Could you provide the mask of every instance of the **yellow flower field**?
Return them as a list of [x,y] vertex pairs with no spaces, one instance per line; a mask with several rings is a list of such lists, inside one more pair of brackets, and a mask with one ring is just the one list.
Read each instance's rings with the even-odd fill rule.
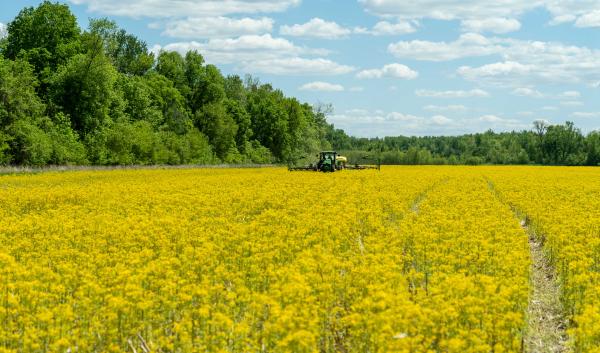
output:
[[527,236],[514,212],[526,213],[546,238],[546,245],[562,281],[565,301],[573,324],[568,333],[576,352],[589,352],[600,347],[599,227],[600,171],[593,169],[502,167],[421,167],[383,167],[381,171],[346,171],[330,174],[303,172],[291,173],[284,169],[214,169],[89,171],[0,176],[0,352],[493,352],[521,352],[527,323],[531,261]]
[[596,168],[521,168],[494,170],[494,184],[503,197],[517,210],[527,215],[538,232],[544,237],[547,254],[555,266],[560,279],[562,290],[562,300],[567,311],[567,315],[572,322],[568,331],[571,339],[571,345],[575,352],[600,352],[600,171]]

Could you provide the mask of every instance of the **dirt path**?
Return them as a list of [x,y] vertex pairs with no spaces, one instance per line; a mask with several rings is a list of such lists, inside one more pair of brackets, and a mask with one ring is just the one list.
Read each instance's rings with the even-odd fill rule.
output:
[[545,255],[543,245],[543,237],[539,236],[530,226],[527,217],[521,221],[521,225],[528,235],[532,261],[531,278],[531,283],[533,287],[527,312],[528,324],[524,337],[525,351],[532,353],[544,353],[567,352],[566,345],[567,336],[565,331],[566,327],[562,303],[560,301],[560,287],[555,277],[555,271]]
[[[510,205],[515,217],[519,219],[521,226],[528,237],[532,263],[530,273],[530,281],[532,288],[527,311],[527,325],[523,336],[524,351],[530,353],[556,353],[569,352],[566,344],[567,340],[566,328],[567,324],[564,315],[563,305],[560,301],[560,286],[555,274],[555,269],[544,253],[544,236],[537,233],[530,223],[529,218]],[[490,190],[502,203],[508,204],[497,191],[492,181],[487,179]]]

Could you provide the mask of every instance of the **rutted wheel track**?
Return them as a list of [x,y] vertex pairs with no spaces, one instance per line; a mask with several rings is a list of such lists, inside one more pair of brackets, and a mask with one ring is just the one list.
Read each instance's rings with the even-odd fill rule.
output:
[[[532,262],[530,280],[532,287],[527,313],[527,326],[524,333],[523,344],[524,352],[535,353],[552,353],[569,352],[566,345],[567,339],[566,328],[567,324],[560,298],[561,289],[555,273],[555,269],[544,253],[544,236],[538,233],[530,222],[530,218],[522,213],[512,205],[508,204],[511,208],[516,218],[520,220],[521,226],[528,236]],[[493,182],[486,178],[491,192],[502,202],[507,204],[495,188]]]
[[565,344],[567,339],[565,330],[566,324],[563,313],[563,307],[560,301],[560,287],[555,276],[554,268],[545,255],[543,247],[543,237],[540,236],[531,228],[527,217],[521,221],[522,228],[528,233],[532,259],[532,268],[531,281],[533,285],[533,291],[528,310],[528,328],[525,338],[526,352],[566,352]]
[[412,206],[411,204],[410,210],[416,214],[420,213],[419,212],[420,205],[424,202],[428,195],[440,186],[448,182],[449,181],[449,177],[445,177],[437,181],[430,186],[418,195],[417,196],[413,201]]

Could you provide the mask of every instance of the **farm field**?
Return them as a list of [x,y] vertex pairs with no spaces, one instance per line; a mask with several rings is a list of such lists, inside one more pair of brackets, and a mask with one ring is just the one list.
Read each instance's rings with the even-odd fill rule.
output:
[[566,325],[564,351],[600,353],[600,169],[588,168],[536,167],[383,167],[381,171],[346,171],[330,174],[303,172],[290,173],[283,168],[83,171],[0,176],[0,352],[516,352],[531,351],[532,329],[531,304],[538,293],[533,279],[537,261],[531,246],[539,243],[549,271],[553,272]]

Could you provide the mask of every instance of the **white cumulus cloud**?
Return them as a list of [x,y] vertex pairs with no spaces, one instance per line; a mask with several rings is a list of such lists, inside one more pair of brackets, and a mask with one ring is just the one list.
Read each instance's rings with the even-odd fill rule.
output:
[[382,36],[389,35],[387,36],[397,35],[401,35],[408,34],[416,32],[416,29],[412,22],[406,21],[400,21],[395,23],[391,23],[387,21],[381,21],[376,23],[371,30],[365,32],[376,36]]
[[523,122],[517,119],[506,118],[491,114],[481,116],[478,120],[483,123],[490,129],[504,131],[524,130],[529,128],[531,124]]
[[451,42],[413,41],[402,41],[389,45],[388,50],[398,58],[428,61],[448,61],[462,58],[488,56],[499,58],[499,61],[477,67],[463,66],[458,69],[457,73],[469,80],[481,83],[519,87],[551,83],[562,84],[585,84],[592,86],[600,81],[600,50],[554,42],[533,41],[494,37],[490,38],[475,33],[467,33],[462,35],[456,40]]
[[337,39],[345,37],[352,33],[352,30],[341,26],[334,22],[326,21],[320,18],[314,18],[303,24],[296,24],[291,26],[285,25],[280,27],[280,34],[288,36],[306,37],[310,37],[326,39]]
[[597,23],[598,11],[600,8],[600,0],[545,0],[544,2],[547,9],[554,17],[553,22],[556,23],[574,22],[577,27],[595,27],[594,23]]
[[479,89],[468,90],[470,91],[460,90],[449,90],[445,91],[425,90],[418,90],[414,92],[418,97],[437,98],[473,98],[471,97],[483,98],[490,97],[490,94],[486,91]]
[[576,99],[581,97],[581,93],[578,91],[565,91],[558,97],[563,98],[572,99]]
[[169,51],[176,51],[184,54],[191,50],[197,50],[210,62],[214,64],[228,64],[253,60],[260,60],[276,58],[284,56],[295,56],[303,54],[311,54],[311,50],[297,46],[288,40],[281,38],[275,38],[268,34],[263,35],[252,35],[242,36],[238,38],[212,39],[205,42],[182,42],[169,44],[162,48],[157,48]]
[[5,24],[1,23],[0,24],[0,39],[1,39],[7,36],[7,29]]
[[550,13],[552,17],[551,24],[556,24],[574,22],[577,27],[596,27],[599,23],[600,0],[532,0],[528,1],[518,0],[432,0],[410,1],[388,0],[358,0],[368,12],[384,18],[416,19],[459,20],[479,21],[492,18],[505,18],[509,20],[515,20],[522,15],[535,9],[544,9]]
[[354,67],[340,64],[330,60],[321,58],[312,59],[297,57],[291,58],[284,58],[254,61],[247,61],[240,66],[242,70],[255,73],[265,73],[279,75],[316,75],[320,76],[329,75],[340,75],[349,73],[355,71]]
[[557,111],[558,109],[557,107],[553,106],[545,106],[541,108],[541,110],[546,111]]
[[266,13],[281,12],[300,4],[302,0],[185,0],[170,1],[150,0],[69,0],[71,3],[79,5],[87,5],[88,11],[110,15],[122,16],[136,18],[144,17],[155,18],[183,17],[192,15],[196,17],[205,17],[235,14]]
[[600,112],[575,112],[569,115],[572,116],[570,117],[577,118],[592,119],[596,119],[600,118]]
[[543,1],[501,0],[431,0],[409,1],[387,0],[358,0],[367,11],[383,17],[394,17],[408,19],[419,19],[426,18],[442,20],[469,19],[507,17],[514,17],[522,14],[541,5]]
[[560,102],[561,107],[562,106],[569,107],[574,107],[583,106],[584,104],[583,102],[579,101],[564,101]]
[[402,41],[388,45],[388,51],[397,57],[428,61],[447,61],[470,57],[487,56],[497,54],[503,50],[503,47],[482,35],[474,33],[467,33],[461,35],[455,42],[435,42],[419,40],[407,41]]
[[501,62],[484,65],[480,67],[475,67],[463,66],[458,69],[457,73],[466,79],[475,82],[486,81],[499,84],[507,84],[516,83],[515,77],[525,77],[531,72],[532,67],[513,61],[507,61],[505,62]]
[[354,67],[337,63],[321,57],[311,57],[329,54],[323,50],[300,47],[283,38],[275,38],[268,34],[264,35],[248,35],[233,39],[229,38],[225,39],[218,38],[209,40],[205,42],[181,42],[169,44],[163,47],[155,46],[152,51],[157,52],[161,50],[170,51],[176,51],[183,54],[191,50],[196,50],[204,56],[207,62],[214,64],[235,64],[236,68],[245,72],[256,73],[267,73],[281,75],[337,75],[349,73],[355,71]]
[[175,20],[167,23],[163,35],[170,37],[199,39],[200,38],[217,38],[236,37],[244,35],[255,35],[268,33],[272,31],[274,22],[273,19],[264,17],[259,19],[247,18],[238,19],[220,16],[216,17],[198,17]]
[[537,90],[530,88],[525,87],[523,88],[517,88],[512,91],[512,94],[518,96],[534,98],[544,98],[544,94],[543,94]]
[[372,69],[360,71],[357,75],[357,78],[362,79],[394,78],[411,80],[418,77],[418,72],[417,72],[402,64],[395,63],[387,65],[380,69]]
[[521,28],[521,24],[518,20],[514,19],[506,18],[489,18],[485,19],[474,19],[466,20],[462,21],[462,27],[464,31],[471,32],[490,32],[500,34],[512,32],[517,31]]
[[431,118],[431,120],[432,122],[437,125],[446,125],[453,124],[454,122],[454,120],[442,115],[436,115]]
[[344,91],[344,87],[342,85],[319,81],[318,81],[307,83],[298,88],[304,91],[313,91],[334,92],[339,92]]
[[575,22],[575,26],[584,28],[589,27],[600,27],[600,10],[596,10],[589,13],[587,13],[578,18]]
[[468,110],[467,106],[461,105],[450,105],[444,106],[432,105],[428,105],[422,108],[427,111],[438,112],[464,112]]
[[467,133],[481,132],[490,129],[497,131],[506,131],[521,130],[530,128],[529,118],[526,118],[527,122],[491,114],[480,116],[453,119],[444,115],[422,116],[395,111],[387,112],[379,110],[372,111],[367,109],[352,109],[341,113],[332,115],[329,119],[333,124],[355,136],[367,136],[372,137],[397,136],[401,135],[408,136],[455,135]]

